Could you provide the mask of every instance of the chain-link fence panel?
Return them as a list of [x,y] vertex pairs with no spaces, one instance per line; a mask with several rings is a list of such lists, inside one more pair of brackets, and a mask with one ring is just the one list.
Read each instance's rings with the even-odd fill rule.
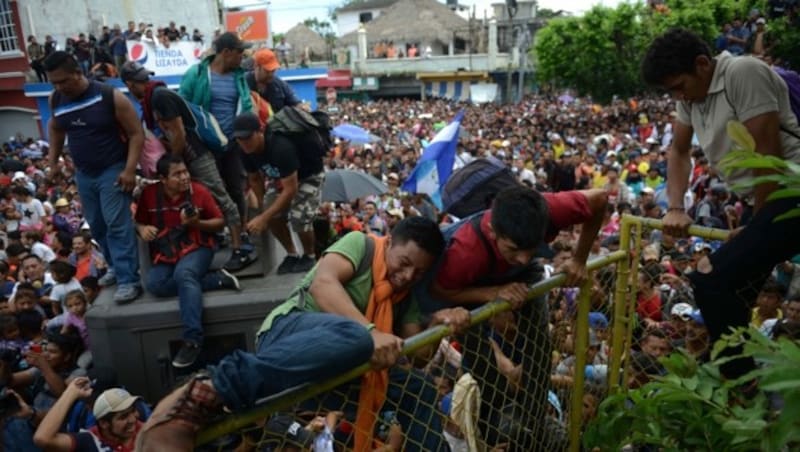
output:
[[[528,304],[514,312],[506,302],[493,302],[472,311],[472,326],[466,333],[455,335],[445,326],[436,327],[406,340],[402,361],[385,373],[388,384],[374,410],[364,409],[364,365],[333,380],[304,386],[270,398],[252,412],[232,414],[200,434],[200,450],[273,451],[466,451],[559,451],[577,447],[581,430],[604,391],[606,371],[599,356],[606,341],[607,320],[590,326],[590,296],[601,297],[604,292],[594,272],[582,289],[561,287],[565,278],[560,275],[532,284]],[[591,263],[590,270],[608,267],[626,255],[618,252]]]

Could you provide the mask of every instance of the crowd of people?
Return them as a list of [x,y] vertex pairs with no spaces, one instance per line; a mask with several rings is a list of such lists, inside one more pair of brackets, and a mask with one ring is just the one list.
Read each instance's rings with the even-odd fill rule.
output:
[[[360,390],[358,410],[312,420],[310,438],[335,437],[349,424],[359,450],[370,449],[376,419],[393,418],[382,437],[392,450],[437,450],[473,450],[474,433],[451,410],[466,369],[481,388],[483,404],[477,425],[488,445],[502,450],[534,450],[564,446],[569,391],[578,372],[585,376],[584,422],[592,418],[607,383],[614,272],[609,268],[592,275],[589,347],[584,370],[575,368],[577,285],[586,277],[585,261],[619,249],[620,216],[630,214],[665,220],[679,211],[694,223],[734,231],[758,219],[759,195],[741,196],[719,174],[719,156],[702,148],[707,136],[686,134],[686,107],[665,96],[615,100],[608,105],[557,94],[528,95],[520,103],[474,105],[443,100],[340,101],[330,124],[355,123],[380,139],[368,145],[322,140],[314,132],[296,138],[269,130],[260,103],[268,102],[266,114],[321,126],[325,117],[308,115],[287,83],[274,76],[280,58],[267,48],[254,52],[252,72],[240,69],[247,44],[228,32],[215,40],[213,53],[185,76],[178,93],[168,90],[137,62],[120,63],[119,74],[143,113],[139,118],[129,97],[87,78],[80,60],[56,50],[42,62],[44,72],[57,87],[48,142],[15,138],[4,144],[1,181],[5,256],[0,267],[5,282],[0,305],[0,380],[5,388],[5,438],[16,450],[63,449],[92,441],[130,451],[137,436],[144,450],[184,450],[209,413],[250,408],[258,400],[301,382],[325,379],[368,361],[381,371],[368,374]],[[113,377],[92,388],[104,363],[92,363],[85,317],[99,291],[113,286],[115,303],[134,303],[145,286],[153,295],[179,297],[184,343],[171,363],[178,368],[193,366],[202,348],[202,292],[213,289],[240,289],[235,274],[258,258],[249,236],[270,230],[288,253],[276,273],[307,273],[299,289],[264,319],[255,355],[239,350],[165,399],[152,413],[134,396],[116,389]],[[675,226],[645,236],[637,292],[637,320],[628,385],[632,389],[665,372],[656,359],[680,347],[702,361],[722,328],[703,284],[694,280],[722,243],[683,238]],[[489,158],[506,164],[516,182],[473,216],[463,220],[444,214],[428,196],[403,190],[427,143],[463,109],[456,168]],[[749,319],[767,335],[796,334],[800,313],[800,271],[791,254],[772,269],[773,278],[743,280],[757,293]],[[387,193],[336,203],[321,203],[320,192],[325,173],[335,169],[362,171],[386,183]],[[457,334],[442,343],[427,365],[415,359],[398,363],[403,339],[438,323],[452,326]],[[514,309],[468,331],[469,310],[496,298],[510,301]],[[526,304],[528,285],[556,272],[566,272],[569,284]],[[673,155],[677,141],[685,157],[686,189],[675,189]],[[75,401],[86,398],[93,414],[64,431]],[[151,270],[139,277],[136,240],[150,243]],[[210,270],[211,256],[223,240],[231,254],[224,270]],[[219,123],[209,134],[200,131],[199,111]],[[149,184],[136,173],[154,153]],[[296,353],[310,343],[327,345],[318,352]],[[74,99],[99,98],[75,111]],[[418,388],[412,401],[397,388]],[[290,229],[299,235],[301,248],[292,241]],[[262,212],[249,218],[247,204]],[[418,303],[403,301],[412,290]],[[692,38],[670,35],[678,43]],[[396,407],[388,415],[383,402]]]
[[43,64],[44,59],[57,50],[63,50],[73,55],[78,60],[84,74],[99,77],[117,77],[121,66],[128,58],[127,41],[138,41],[160,47],[168,48],[175,41],[191,41],[202,45],[205,39],[204,35],[199,29],[195,29],[190,33],[185,25],[176,26],[175,22],[170,22],[168,26],[157,27],[150,23],[129,21],[125,30],[118,24],[102,27],[98,34],[90,33],[80,33],[76,36],[67,37],[63,45],[59,43],[50,35],[46,35],[42,44],[35,35],[28,36],[26,49],[29,62],[39,82],[47,82],[47,76]]

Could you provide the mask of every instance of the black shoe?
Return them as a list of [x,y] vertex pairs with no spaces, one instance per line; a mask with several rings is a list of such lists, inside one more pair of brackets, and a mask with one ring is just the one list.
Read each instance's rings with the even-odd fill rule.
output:
[[295,256],[287,255],[282,262],[278,267],[276,273],[279,274],[283,274],[292,273],[295,265],[300,259],[299,257]]
[[200,354],[201,350],[199,345],[191,342],[185,341],[173,360],[172,365],[177,368],[185,368],[194,364]]
[[255,261],[255,259],[251,258],[251,255],[240,249],[235,249],[232,253],[230,258],[224,266],[226,270],[234,272],[241,270],[249,265]]
[[219,270],[221,277],[221,282],[222,288],[230,289],[234,289],[240,292],[241,288],[239,281],[237,277],[233,275],[223,268]]
[[315,259],[307,255],[305,255],[298,259],[297,259],[295,264],[292,268],[292,273],[304,273],[312,269],[315,264]]

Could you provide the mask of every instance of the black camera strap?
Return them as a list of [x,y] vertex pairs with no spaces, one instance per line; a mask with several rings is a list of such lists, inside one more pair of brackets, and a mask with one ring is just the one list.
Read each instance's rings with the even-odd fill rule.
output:
[[[163,181],[158,183],[156,198],[156,226],[160,232],[165,228],[163,213],[164,197],[164,192]],[[189,190],[186,191],[185,196],[185,203],[191,204],[192,191],[191,184]]]

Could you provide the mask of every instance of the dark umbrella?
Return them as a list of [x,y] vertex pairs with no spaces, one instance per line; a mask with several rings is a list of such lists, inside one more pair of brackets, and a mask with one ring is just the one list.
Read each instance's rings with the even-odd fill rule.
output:
[[349,170],[334,170],[326,173],[324,183],[322,187],[322,202],[350,202],[359,198],[372,195],[381,195],[389,190],[382,182],[370,175],[362,172]]

